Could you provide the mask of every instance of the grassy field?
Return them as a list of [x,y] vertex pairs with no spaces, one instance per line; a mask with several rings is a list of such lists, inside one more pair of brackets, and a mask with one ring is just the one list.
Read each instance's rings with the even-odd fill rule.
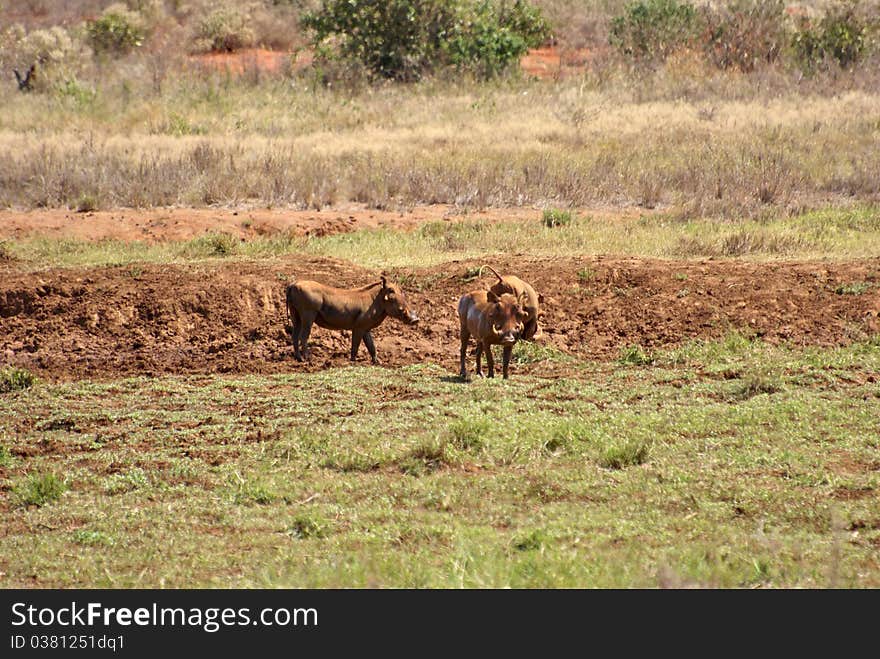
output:
[[772,216],[764,219],[727,222],[710,219],[688,220],[669,214],[655,213],[632,216],[593,216],[587,211],[566,211],[566,224],[548,227],[542,213],[536,210],[533,219],[496,221],[469,220],[466,214],[452,221],[429,222],[409,231],[387,229],[365,230],[320,237],[295,236],[282,234],[243,241],[221,232],[189,240],[155,243],[108,240],[93,241],[47,238],[8,239],[0,242],[0,251],[21,270],[35,270],[52,267],[124,265],[140,262],[177,263],[216,259],[268,259],[290,254],[302,254],[340,258],[365,267],[428,267],[455,259],[485,257],[501,253],[540,256],[585,256],[608,254],[666,258],[745,258],[754,260],[871,258],[880,255],[880,210],[874,205],[813,211],[793,216]]
[[464,208],[536,205],[670,207],[682,216],[732,219],[878,198],[878,96],[871,89],[841,89],[838,95],[785,87],[767,92],[759,83],[729,75],[715,87],[702,85],[702,73],[681,74],[700,92],[668,91],[675,81],[654,82],[661,90],[649,95],[636,80],[597,84],[586,80],[558,82],[516,80],[482,85],[431,82],[402,89],[394,87],[340,92],[270,80],[256,85],[198,79],[155,97],[142,96],[123,103],[116,88],[100,91],[87,103],[34,95],[13,95],[8,110],[0,115],[0,208],[60,207],[85,208],[234,205],[315,208],[352,201],[380,208],[408,208],[415,204],[445,203]]
[[715,587],[880,587],[877,436],[880,354],[875,343],[825,351],[776,348],[734,334],[719,342],[697,342],[652,356],[652,365],[583,362],[558,353],[517,348],[519,364],[544,362],[556,377],[516,374],[510,379],[462,384],[439,366],[423,365],[394,370],[355,366],[313,374],[266,377],[175,377],[61,384],[44,383],[0,397],[0,431],[6,532],[0,539],[0,569],[6,586],[170,586],[643,587],[696,585]]
[[[608,30],[627,0],[541,0],[555,28],[553,47],[582,59],[561,79],[529,79],[518,67],[487,81],[448,69],[409,85],[322,75],[321,68],[298,68],[293,50],[307,42],[292,20],[313,3],[253,3],[253,45],[285,50],[288,62],[276,72],[249,67],[237,76],[193,60],[193,29],[212,3],[154,2],[151,35],[128,55],[87,52],[75,26],[110,2],[40,3],[0,3],[0,18],[35,30],[64,22],[72,30],[41,59],[13,38],[18,28],[0,31],[0,209],[8,216],[31,210],[70,209],[63,223],[85,226],[94,210],[193,209],[241,211],[241,236],[211,232],[190,240],[130,240],[75,240],[25,228],[0,238],[0,275],[9,273],[0,314],[0,588],[25,587],[880,588],[880,339],[877,335],[876,258],[880,257],[880,61],[874,0],[858,5],[872,21],[862,57],[850,67],[827,58],[808,69],[787,56],[755,66],[719,68],[704,51],[683,46],[663,61],[639,62],[612,51]],[[205,278],[221,259],[224,290],[244,290],[242,304],[266,310],[291,268],[269,273],[273,286],[235,286],[242,272],[293,255],[305,277],[320,256],[334,259],[314,269],[354,278],[349,265],[381,269],[443,314],[478,276],[477,260],[525,265],[554,283],[546,295],[580,307],[583,324],[613,315],[593,337],[604,352],[583,353],[585,327],[558,304],[549,312],[555,343],[517,344],[511,379],[459,382],[442,337],[453,317],[417,336],[386,335],[399,367],[342,366],[331,343],[320,371],[288,369],[281,307],[268,324],[256,313],[214,337],[217,314],[237,306],[205,305],[202,274],[187,274],[191,296],[175,309],[181,279],[172,272],[139,280],[149,263],[204,263]],[[248,209],[355,209],[414,215],[426,207],[450,209],[443,220],[317,236],[249,230]],[[683,273],[687,259],[774,262],[784,263],[863,260],[850,275],[827,278],[828,263],[812,264],[789,286],[761,286],[772,267],[734,275],[742,297],[714,300]],[[676,260],[680,265],[643,285],[638,310],[612,268],[600,297],[590,264],[556,268],[553,259],[597,255]],[[10,72],[36,61],[48,78],[21,94]],[[712,292],[731,290],[730,269],[707,264]],[[814,20],[832,3],[817,0],[798,4]],[[518,210],[515,218],[478,219],[480,209]],[[421,284],[442,279],[448,263],[450,278],[428,298]],[[125,265],[121,279],[97,269]],[[165,359],[138,361],[153,349]]]

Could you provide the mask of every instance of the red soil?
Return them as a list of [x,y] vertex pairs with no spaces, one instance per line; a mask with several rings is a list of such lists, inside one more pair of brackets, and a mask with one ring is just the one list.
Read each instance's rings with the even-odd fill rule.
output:
[[[355,286],[377,280],[379,274],[338,260],[295,256],[274,262],[128,266],[81,269],[51,269],[35,273],[19,273],[12,264],[0,264],[0,364],[25,367],[52,379],[100,378],[130,375],[209,373],[216,372],[261,373],[306,371],[347,364],[348,336],[316,328],[311,336],[315,354],[310,364],[295,363],[285,327],[284,284],[297,278],[311,278],[341,286]],[[542,342],[569,353],[600,359],[615,359],[624,345],[639,344],[647,348],[670,347],[692,338],[720,337],[733,328],[772,342],[823,346],[844,344],[880,332],[880,259],[844,263],[798,262],[765,264],[724,261],[673,261],[611,258],[533,259],[521,254],[491,259],[500,272],[515,273],[529,281],[545,296]],[[456,301],[462,293],[491,283],[488,276],[481,281],[466,281],[467,270],[482,263],[469,261],[414,271],[405,288],[422,321],[412,328],[389,319],[374,331],[379,357],[389,367],[433,361],[456,373],[458,359]],[[565,369],[562,364],[517,365],[514,371],[559,375]],[[853,280],[875,284],[861,295],[839,295],[834,289]],[[586,282],[579,275],[585,268],[594,274]],[[398,280],[406,271],[390,273]]]

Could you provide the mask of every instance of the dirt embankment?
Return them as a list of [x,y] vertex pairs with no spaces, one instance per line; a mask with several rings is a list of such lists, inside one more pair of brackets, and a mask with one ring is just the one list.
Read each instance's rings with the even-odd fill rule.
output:
[[[180,208],[122,209],[82,213],[61,209],[45,209],[29,211],[0,211],[0,239],[25,239],[37,237],[85,240],[106,240],[154,242],[189,240],[210,233],[225,233],[246,240],[263,236],[292,235],[320,236],[366,229],[409,229],[425,222],[459,220],[465,217],[453,207],[445,205],[421,206],[406,212],[370,209],[354,204],[318,211],[312,210],[264,209],[240,210],[217,208]],[[491,221],[540,217],[540,211],[527,208],[491,209],[468,212],[467,218]],[[625,217],[637,211],[590,209],[592,216],[612,215]]]
[[[331,259],[292,257],[273,263],[226,263],[179,266],[147,265],[84,269],[61,269],[25,274],[0,266],[0,363],[26,367],[46,377],[61,379],[171,373],[262,373],[313,370],[347,363],[348,336],[316,328],[313,332],[314,359],[306,365],[295,363],[285,327],[284,282],[306,277],[342,286],[361,285],[377,279],[377,273]],[[520,257],[506,257],[491,263],[502,272],[515,273],[534,284],[545,297],[542,341],[570,353],[601,359],[616,359],[622,346],[636,343],[649,348],[675,345],[686,339],[716,337],[736,328],[769,340],[814,345],[841,345],[880,331],[880,259],[843,263],[793,263],[763,264],[721,261],[686,262],[601,258],[531,260]],[[380,360],[390,366],[432,361],[456,371],[458,359],[456,301],[462,293],[491,283],[491,277],[466,282],[468,270],[481,262],[463,261],[411,272],[402,281],[423,322],[409,328],[389,319],[374,332]],[[863,283],[858,293],[839,292],[844,285]]]

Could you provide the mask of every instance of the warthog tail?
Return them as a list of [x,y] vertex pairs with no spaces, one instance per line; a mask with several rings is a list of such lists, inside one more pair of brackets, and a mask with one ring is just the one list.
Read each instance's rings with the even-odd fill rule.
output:
[[489,270],[498,278],[499,282],[503,281],[502,278],[493,267],[486,265],[482,265],[479,271],[478,277],[479,276],[481,277],[484,269],[488,269]]

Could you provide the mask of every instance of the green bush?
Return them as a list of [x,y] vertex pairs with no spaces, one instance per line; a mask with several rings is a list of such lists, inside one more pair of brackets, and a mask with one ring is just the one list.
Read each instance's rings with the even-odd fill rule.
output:
[[853,1],[831,6],[826,14],[817,24],[813,25],[806,19],[801,19],[792,41],[792,47],[796,61],[805,69],[810,70],[823,62],[833,61],[843,68],[851,67],[860,60],[867,50],[869,21],[860,10],[857,2]]
[[47,474],[33,474],[22,484],[15,488],[15,493],[22,505],[33,505],[39,507],[58,499],[63,493],[67,489],[65,483],[52,473]]
[[637,0],[626,5],[623,14],[612,19],[609,37],[610,44],[625,56],[640,61],[663,61],[673,52],[679,48],[693,44],[698,34],[700,23],[698,13],[692,4],[675,0]]
[[255,33],[251,24],[252,18],[250,6],[240,6],[233,3],[228,3],[210,9],[196,20],[194,33],[193,50],[197,52],[231,52],[254,45],[255,40]]
[[348,61],[363,65],[372,77],[410,81],[445,66],[469,70],[485,78],[500,73],[530,48],[539,45],[549,34],[549,28],[539,9],[520,0],[326,0],[316,11],[304,14],[301,25],[310,31],[319,59]]
[[117,3],[106,8],[100,17],[86,23],[86,32],[88,43],[96,53],[125,54],[142,45],[146,35],[146,28],[144,20],[138,12],[129,10],[124,4]]
[[702,11],[702,33],[703,49],[708,60],[717,67],[724,69],[733,68],[746,72],[752,71],[761,63],[771,63],[779,59],[787,42],[785,3],[781,0],[736,0],[716,8],[705,7]]
[[544,209],[542,217],[543,225],[549,228],[557,227],[567,225],[571,223],[573,218],[571,212],[569,211],[557,209]]
[[27,370],[14,367],[8,367],[0,370],[0,393],[7,393],[26,389],[31,387],[36,381],[36,377]]

